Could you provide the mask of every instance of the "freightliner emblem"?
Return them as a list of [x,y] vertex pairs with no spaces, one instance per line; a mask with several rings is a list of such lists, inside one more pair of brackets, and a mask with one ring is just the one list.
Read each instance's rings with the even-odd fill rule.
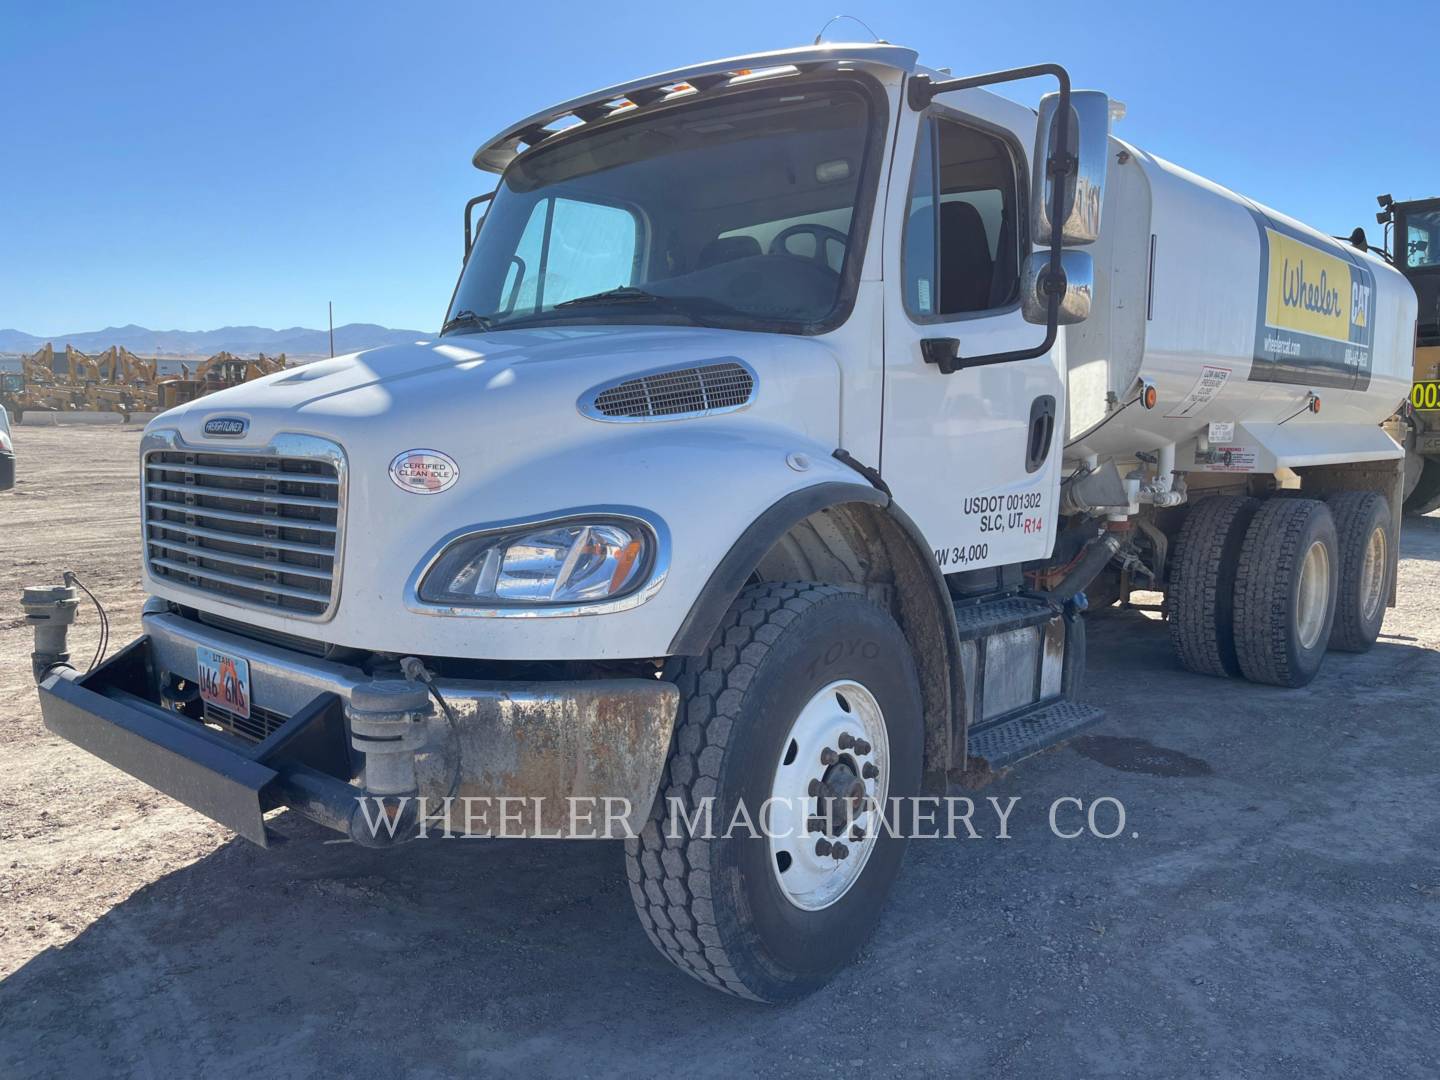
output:
[[246,418],[222,416],[208,419],[205,423],[203,429],[204,435],[208,437],[230,437],[234,438],[243,437],[248,430],[249,422]]

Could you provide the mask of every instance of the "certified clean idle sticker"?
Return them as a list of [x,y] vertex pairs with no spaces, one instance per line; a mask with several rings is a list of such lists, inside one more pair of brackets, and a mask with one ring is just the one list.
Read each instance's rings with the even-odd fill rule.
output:
[[418,494],[437,494],[447,490],[455,484],[459,476],[458,464],[449,456],[435,449],[411,449],[398,454],[390,463],[389,474],[395,485],[405,491]]

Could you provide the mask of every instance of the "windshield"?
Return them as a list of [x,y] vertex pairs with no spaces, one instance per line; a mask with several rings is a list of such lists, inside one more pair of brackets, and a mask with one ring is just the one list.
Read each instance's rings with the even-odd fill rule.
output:
[[867,148],[871,136],[869,107],[861,89],[831,84],[807,88],[787,85],[684,106],[575,135],[522,156],[506,171],[464,270],[445,325],[452,333],[551,323],[662,322],[813,332],[833,320],[851,301],[843,282],[858,275],[854,210],[868,199]]

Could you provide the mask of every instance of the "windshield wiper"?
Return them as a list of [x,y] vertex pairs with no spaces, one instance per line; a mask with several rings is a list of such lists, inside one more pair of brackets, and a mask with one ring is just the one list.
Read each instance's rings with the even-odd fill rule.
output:
[[658,295],[633,286],[623,286],[570,299],[554,305],[556,309],[582,305],[622,302],[657,302],[675,306],[675,301],[670,298]]
[[633,286],[623,286],[562,301],[554,306],[553,311],[580,306],[598,306],[614,304],[654,304],[669,314],[678,316],[701,325],[700,316],[727,316],[741,314],[735,308],[708,297],[700,296],[671,296],[655,293]]
[[447,319],[440,331],[442,336],[453,330],[468,327],[489,330],[493,325],[493,318],[481,315],[465,308]]

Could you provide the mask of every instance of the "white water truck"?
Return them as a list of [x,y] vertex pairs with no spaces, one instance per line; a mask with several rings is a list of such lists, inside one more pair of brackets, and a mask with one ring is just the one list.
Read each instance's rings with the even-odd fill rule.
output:
[[[70,666],[64,632],[80,601],[70,586],[26,591],[44,719],[51,730],[263,845],[281,807],[370,845],[454,831],[623,838],[630,890],[643,927],[666,958],[711,987],[763,1001],[791,1000],[820,986],[861,948],[900,869],[911,798],[1011,765],[1101,719],[1082,699],[1086,608],[1131,584],[1160,591],[1179,662],[1196,672],[1289,688],[1309,682],[1328,652],[1368,649],[1394,594],[1403,452],[1381,425],[1408,392],[1417,302],[1405,279],[1379,259],[1150,155],[1109,133],[1119,107],[1051,65],[952,79],[899,46],[830,44],[703,63],[587,94],[513,123],[474,154],[499,185],[466,209],[466,262],[439,336],[294,368],[181,406],[150,422],[140,451],[143,636],[88,673]],[[1058,86],[1033,110],[997,93],[1034,77]],[[713,830],[676,826],[710,807]],[[742,808],[758,829],[728,830]]]

